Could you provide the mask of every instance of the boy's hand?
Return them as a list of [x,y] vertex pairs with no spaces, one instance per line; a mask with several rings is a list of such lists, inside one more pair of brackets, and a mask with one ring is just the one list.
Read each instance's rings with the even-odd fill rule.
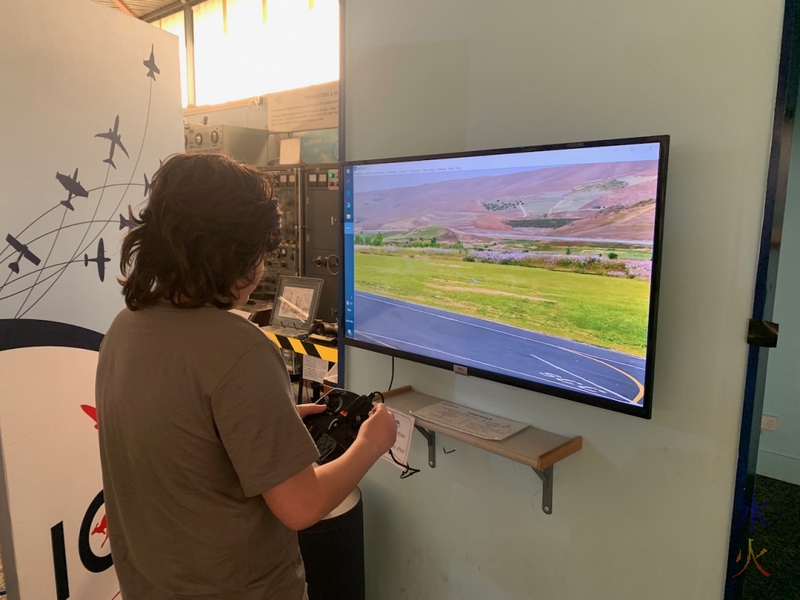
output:
[[319,404],[307,403],[305,404],[301,404],[296,406],[298,412],[301,419],[302,419],[309,415],[323,413],[328,407],[324,404]]
[[385,404],[381,403],[376,405],[372,410],[369,417],[363,424],[359,430],[357,438],[370,445],[379,457],[394,446],[396,439],[397,427],[394,415],[386,408]]

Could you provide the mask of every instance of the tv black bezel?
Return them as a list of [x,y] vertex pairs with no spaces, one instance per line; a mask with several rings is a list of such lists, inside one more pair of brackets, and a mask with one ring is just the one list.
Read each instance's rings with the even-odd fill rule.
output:
[[[657,183],[650,290],[649,313],[643,402],[641,406],[604,399],[585,393],[527,380],[486,370],[468,367],[468,375],[597,407],[645,419],[652,418],[653,389],[655,377],[656,344],[663,238],[664,217],[670,136],[666,135],[649,136],[506,148],[439,154],[350,161],[345,161],[341,164],[342,174],[349,167],[366,165],[385,164],[468,157],[624,145],[654,143],[659,143],[659,163]],[[345,337],[345,326],[339,326],[339,342],[340,352],[344,352],[344,346],[359,348],[456,372],[457,363],[450,362]],[[340,185],[340,244],[342,263],[339,272],[339,301],[341,320],[345,314],[345,254],[344,185]],[[340,182],[344,182],[344,177],[340,175]]]

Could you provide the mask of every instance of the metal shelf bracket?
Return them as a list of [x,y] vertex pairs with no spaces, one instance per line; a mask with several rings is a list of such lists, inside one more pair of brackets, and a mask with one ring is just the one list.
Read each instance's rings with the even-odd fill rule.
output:
[[533,471],[539,476],[543,483],[542,502],[542,509],[544,513],[548,515],[552,514],[553,479],[553,465],[542,470],[537,469],[532,467]]
[[427,441],[428,449],[428,466],[435,469],[436,463],[436,458],[435,433],[415,424],[415,429],[419,431]]

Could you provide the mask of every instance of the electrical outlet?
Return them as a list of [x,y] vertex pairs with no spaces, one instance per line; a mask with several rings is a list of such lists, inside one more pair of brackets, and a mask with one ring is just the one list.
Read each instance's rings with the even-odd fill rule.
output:
[[769,415],[762,415],[762,419],[761,428],[763,432],[763,430],[774,431],[778,431],[778,417]]

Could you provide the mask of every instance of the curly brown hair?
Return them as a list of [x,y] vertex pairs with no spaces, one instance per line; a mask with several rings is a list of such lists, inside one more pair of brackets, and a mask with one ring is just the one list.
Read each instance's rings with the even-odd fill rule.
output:
[[136,218],[129,208],[130,217],[136,224],[123,241],[121,257],[122,286],[126,304],[131,311],[165,300],[180,308],[195,308],[209,303],[223,310],[230,309],[237,298],[232,290],[245,278],[253,277],[259,261],[279,244],[280,212],[274,197],[272,182],[264,172],[219,153],[177,154],[166,160],[153,177],[148,202]]

